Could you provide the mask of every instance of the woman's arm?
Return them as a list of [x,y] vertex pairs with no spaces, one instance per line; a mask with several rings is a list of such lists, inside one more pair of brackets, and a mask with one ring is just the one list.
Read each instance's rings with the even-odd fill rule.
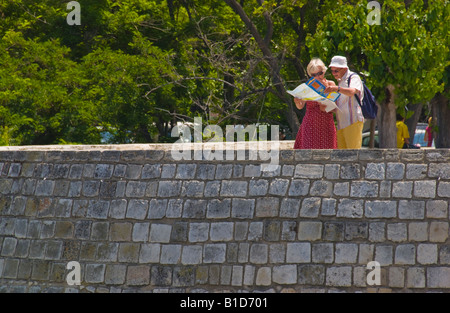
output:
[[302,99],[294,98],[294,103],[295,101],[296,106],[299,110],[303,109],[304,105],[305,105],[306,101],[300,100]]

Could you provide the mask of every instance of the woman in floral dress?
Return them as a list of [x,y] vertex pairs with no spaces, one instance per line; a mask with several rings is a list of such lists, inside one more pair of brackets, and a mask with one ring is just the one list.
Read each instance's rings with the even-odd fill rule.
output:
[[[301,110],[306,104],[306,112],[296,137],[294,145],[294,149],[337,149],[337,144],[336,129],[334,121],[334,117],[332,112],[328,113],[325,110],[325,106],[315,101],[304,101],[295,97],[294,99],[297,108]],[[314,77],[327,87],[335,85],[333,81],[326,80],[325,73],[327,69],[323,62],[317,58],[312,59],[307,68],[307,72],[309,76]]]

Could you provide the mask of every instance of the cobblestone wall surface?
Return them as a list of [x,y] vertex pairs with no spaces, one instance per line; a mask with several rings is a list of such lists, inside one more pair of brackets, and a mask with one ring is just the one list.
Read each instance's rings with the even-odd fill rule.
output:
[[[294,150],[281,145],[278,170],[270,172],[260,170],[263,160],[174,160],[167,145],[128,146],[3,148],[0,152],[0,292],[239,292],[243,291],[298,292],[362,291],[413,292],[417,291],[450,292],[449,198],[450,194],[450,150]],[[66,279],[74,273],[68,265],[72,260],[80,263],[81,285],[69,285]],[[366,266],[371,260],[379,263],[380,283],[368,284],[368,275],[379,273]]]

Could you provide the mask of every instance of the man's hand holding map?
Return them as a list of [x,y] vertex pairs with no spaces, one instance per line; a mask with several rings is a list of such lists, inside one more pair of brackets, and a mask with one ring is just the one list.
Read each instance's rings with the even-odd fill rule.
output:
[[294,90],[288,90],[287,92],[291,95],[304,101],[316,101],[322,104],[327,105],[325,111],[328,112],[332,111],[337,108],[338,109],[335,103],[338,98],[339,98],[340,94],[336,92],[327,93],[329,94],[324,93],[325,87],[321,82],[314,78],[311,79],[295,88]]

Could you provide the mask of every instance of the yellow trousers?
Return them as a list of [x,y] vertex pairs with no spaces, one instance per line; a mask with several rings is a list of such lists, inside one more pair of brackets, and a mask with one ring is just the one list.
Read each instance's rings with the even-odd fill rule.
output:
[[337,130],[337,145],[338,149],[361,149],[362,143],[362,138],[363,122],[359,121],[343,129]]

